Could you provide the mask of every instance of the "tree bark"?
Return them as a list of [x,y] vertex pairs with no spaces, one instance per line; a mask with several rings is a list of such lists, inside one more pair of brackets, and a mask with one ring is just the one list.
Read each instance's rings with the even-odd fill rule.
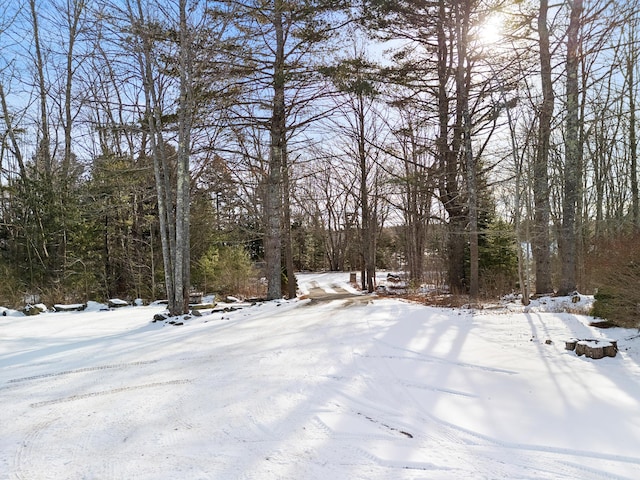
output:
[[437,97],[439,130],[436,145],[440,172],[439,185],[440,198],[449,217],[447,246],[448,281],[451,292],[456,293],[461,293],[466,291],[464,276],[464,255],[466,220],[462,210],[459,185],[457,179],[459,171],[458,156],[462,128],[454,128],[452,146],[449,145],[449,131],[450,103],[448,89],[451,68],[449,64],[450,50],[448,44],[446,25],[449,17],[444,0],[439,0],[437,28],[438,58],[438,90]]
[[469,237],[469,294],[473,299],[479,295],[479,257],[477,172],[472,147],[472,122],[469,107],[469,75],[468,71],[470,63],[467,57],[467,43],[470,17],[469,2],[460,2],[456,17],[457,43],[457,56],[456,87],[458,105],[458,121],[462,123],[463,135],[462,147],[463,155],[462,161],[466,170],[467,206]]
[[[434,194],[430,168],[424,161],[420,151],[423,147],[418,140],[418,128],[412,120],[408,120],[400,133],[401,150],[403,159],[404,176],[403,181],[403,205],[405,246],[409,273],[409,279],[412,285],[419,285],[423,279],[424,273],[424,258],[426,234],[431,211],[431,205]],[[404,129],[406,134],[401,133]]]
[[297,291],[297,285],[295,275],[295,271],[293,255],[292,235],[291,228],[291,208],[290,195],[289,168],[287,158],[285,155],[283,168],[282,172],[283,176],[283,239],[283,247],[285,259],[285,265],[287,280],[287,297],[291,299],[296,297]]
[[68,43],[66,55],[65,85],[64,108],[64,152],[62,168],[63,181],[65,181],[69,175],[72,153],[72,126],[73,122],[72,103],[72,91],[74,75],[74,58],[75,44],[78,38],[80,31],[80,21],[87,3],[83,0],[77,1],[77,0],[69,3],[67,8],[70,9],[66,12],[69,23],[68,26]]
[[[626,55],[626,80],[629,111],[629,124],[628,128],[629,140],[630,168],[630,175],[633,223],[636,230],[640,230],[640,203],[638,181],[637,143],[636,128],[636,87],[634,74],[637,63],[638,56],[635,47],[629,46]],[[635,38],[635,34],[636,30],[635,25],[631,22],[631,29],[630,38]]]
[[145,116],[148,130],[153,162],[158,206],[159,225],[164,271],[165,289],[167,296],[169,312],[174,315],[178,310],[175,306],[175,286],[174,282],[175,248],[175,217],[169,181],[169,174],[162,130],[162,117],[154,80],[152,59],[153,55],[153,48],[149,32],[144,31],[145,27],[143,8],[140,0],[137,0],[137,15],[130,11],[131,23],[137,27],[135,33],[140,37],[141,49],[138,53],[138,59],[145,99]]
[[362,289],[370,293],[374,291],[375,261],[375,231],[372,227],[372,216],[369,199],[369,190],[368,181],[369,167],[367,159],[366,136],[366,127],[365,100],[362,92],[358,92],[356,99],[357,135],[360,184],[361,224],[361,238],[363,266]]
[[5,127],[5,135],[7,135],[11,143],[12,152],[18,163],[20,178],[26,178],[26,170],[21,148],[20,147],[13,125],[12,118],[7,105],[3,84],[0,81],[0,104]]
[[191,47],[191,39],[187,17],[187,0],[180,0],[179,42],[180,95],[178,109],[178,137],[177,170],[176,207],[176,244],[174,270],[174,302],[169,314],[178,315],[189,312],[190,262],[190,152],[194,105],[193,98],[193,80],[192,75],[193,67]]
[[566,295],[576,290],[576,268],[577,242],[576,221],[578,198],[581,193],[580,183],[581,153],[579,114],[579,87],[578,78],[579,56],[579,30],[583,5],[582,0],[574,0],[571,4],[569,27],[567,33],[567,54],[566,107],[567,111],[565,131],[565,154],[563,207],[563,214],[559,241],[559,251],[561,259],[561,278],[558,295]]
[[281,274],[282,266],[282,237],[281,233],[282,215],[282,172],[286,149],[285,82],[283,10],[283,0],[274,0],[273,23],[275,31],[275,52],[273,78],[273,104],[270,128],[270,154],[265,203],[265,252],[267,287],[267,300],[282,298]]
[[549,42],[549,32],[547,23],[548,9],[548,0],[540,0],[540,6],[538,20],[541,77],[543,98],[539,114],[539,129],[537,151],[533,171],[534,217],[532,244],[536,283],[536,292],[540,294],[551,293],[553,289],[551,278],[551,264],[549,227],[550,213],[548,167],[550,144],[551,128],[554,106],[554,95],[552,79],[551,54]]
[[29,4],[33,31],[33,35],[35,54],[35,62],[38,87],[38,97],[40,112],[40,132],[41,136],[39,144],[36,158],[41,161],[44,173],[49,182],[52,174],[52,168],[51,147],[47,106],[47,95],[48,91],[46,85],[45,69],[40,40],[40,33],[38,23],[38,17],[36,9],[36,0],[29,0]]
[[465,158],[467,174],[468,205],[469,227],[469,255],[470,263],[469,286],[469,294],[471,298],[476,298],[479,293],[479,258],[478,209],[477,204],[478,200],[476,170],[471,143],[471,119],[467,110],[464,115],[465,133]]

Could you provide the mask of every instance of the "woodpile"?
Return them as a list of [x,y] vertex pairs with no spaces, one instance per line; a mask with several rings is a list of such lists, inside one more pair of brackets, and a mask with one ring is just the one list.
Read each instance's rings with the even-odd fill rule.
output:
[[118,298],[108,299],[108,307],[111,308],[119,308],[129,306],[129,303],[126,301]]
[[197,304],[201,304],[203,301],[204,292],[190,292],[189,295],[189,305]]
[[585,356],[594,359],[600,359],[606,357],[615,357],[617,353],[618,349],[616,340],[602,339],[577,339],[573,338],[565,342],[565,346],[566,350],[575,351],[578,356]]
[[86,309],[87,305],[85,304],[55,304],[53,309],[57,312],[83,311]]

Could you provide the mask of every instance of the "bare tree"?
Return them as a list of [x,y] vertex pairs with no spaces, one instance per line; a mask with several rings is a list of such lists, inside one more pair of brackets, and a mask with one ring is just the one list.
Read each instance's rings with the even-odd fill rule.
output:
[[[405,251],[410,281],[414,284],[419,284],[424,278],[424,265],[428,225],[435,216],[433,211],[436,194],[437,178],[435,160],[431,147],[433,140],[431,136],[429,123],[422,118],[418,109],[404,99],[392,103],[401,119],[401,125],[393,130],[394,144],[386,153],[399,162],[398,170],[392,173],[392,182],[398,186],[397,201],[393,206],[401,212],[404,220],[401,230],[404,234]],[[393,203],[396,196],[392,196],[389,201]],[[393,123],[398,122],[394,117]]]
[[40,37],[39,18],[36,0],[29,0],[29,8],[33,33],[34,56],[36,72],[36,79],[38,87],[38,97],[40,112],[39,125],[40,135],[37,158],[41,161],[43,170],[46,176],[51,177],[52,171],[51,144],[49,126],[49,117],[47,101],[47,95],[49,91],[45,68],[45,64]]
[[636,15],[632,12],[631,17],[628,23],[628,41],[624,48],[624,69],[627,99],[629,112],[628,131],[628,136],[630,163],[630,173],[632,212],[633,223],[636,229],[640,229],[640,194],[638,184],[638,151],[636,127],[637,123],[636,111],[637,99],[637,80],[635,75],[639,60],[637,49],[633,43],[634,39],[637,38],[637,28]]
[[270,157],[265,200],[265,256],[267,268],[267,280],[268,284],[267,299],[281,298],[281,267],[282,237],[281,227],[283,206],[281,197],[289,192],[284,192],[282,178],[283,168],[286,164],[286,127],[285,104],[286,73],[285,64],[284,7],[284,3],[280,0],[274,0],[274,5],[272,16],[275,40],[273,67],[273,100],[270,124]]
[[235,108],[236,116],[233,121],[240,125],[254,123],[263,130],[269,146],[269,164],[266,172],[263,204],[264,248],[269,299],[281,298],[282,294],[282,273],[283,253],[287,280],[288,296],[294,296],[296,291],[291,248],[290,203],[287,197],[290,193],[291,144],[296,135],[325,112],[319,103],[315,112],[310,107],[323,93],[318,68],[341,23],[334,24],[328,17],[335,5],[323,0],[317,0],[301,3],[272,0],[265,2],[250,0],[243,2],[225,2],[236,6],[232,20],[237,29],[245,35],[248,47],[238,54],[237,60],[248,66],[245,81],[242,86],[245,99]]
[[343,61],[337,66],[326,70],[343,97],[338,100],[337,112],[341,113],[332,117],[331,122],[344,139],[341,143],[348,159],[357,165],[355,175],[358,180],[358,198],[360,213],[362,288],[372,293],[375,287],[375,248],[378,223],[374,193],[378,178],[378,170],[376,166],[382,153],[378,146],[382,143],[381,122],[376,110],[378,93],[375,84],[375,68],[357,48],[354,56]]
[[578,198],[581,194],[579,179],[582,166],[579,117],[580,110],[579,97],[579,80],[578,76],[580,60],[579,43],[579,37],[583,6],[582,0],[573,0],[570,4],[569,23],[567,34],[566,80],[566,116],[565,139],[565,159],[563,185],[562,216],[562,223],[559,241],[559,246],[561,261],[561,278],[558,291],[558,295],[566,295],[576,289],[576,232],[576,221]]
[[188,21],[187,6],[187,0],[179,0],[178,49],[179,84],[178,115],[178,139],[177,162],[176,195],[176,238],[174,276],[174,313],[187,313],[189,309],[190,271],[190,188],[191,182],[190,169],[191,147],[191,134],[195,107],[194,100],[195,81],[194,77],[194,41],[191,31],[192,27]]
[[299,209],[307,219],[313,221],[312,228],[322,236],[323,249],[328,269],[332,271],[342,271],[346,268],[357,268],[348,256],[358,241],[357,236],[358,219],[356,214],[358,202],[358,177],[354,175],[350,165],[333,149],[334,145],[326,143],[310,150],[313,160],[298,165],[298,175],[301,179],[297,184],[295,199]]
[[[197,12],[197,2],[191,6],[187,0],[182,0],[168,6],[177,8],[168,12],[165,19],[147,16],[141,0],[135,0],[134,5],[128,2],[126,14],[131,30],[136,37],[137,43],[133,53],[137,62],[145,99],[145,120],[153,161],[158,204],[160,232],[163,255],[165,287],[169,303],[169,314],[176,315],[187,313],[189,309],[190,269],[189,241],[190,203],[190,165],[191,137],[195,107],[194,98],[195,81],[194,70],[195,41],[189,12]],[[169,57],[162,49],[169,49],[173,31],[174,33],[177,76],[177,98],[176,103],[177,133],[177,148],[173,159],[165,137],[167,113],[164,108],[161,95],[166,93],[159,90],[157,77],[159,68],[157,60],[162,53]],[[159,7],[159,12],[163,11],[166,7]],[[173,18],[173,12],[177,12],[177,18]]]
[[551,279],[551,262],[549,224],[550,214],[548,170],[551,130],[554,106],[554,93],[552,77],[551,55],[548,22],[548,0],[540,0],[537,24],[540,62],[540,74],[543,98],[539,109],[538,128],[538,143],[533,170],[534,218],[532,243],[535,266],[536,290],[538,294],[549,293],[553,291]]

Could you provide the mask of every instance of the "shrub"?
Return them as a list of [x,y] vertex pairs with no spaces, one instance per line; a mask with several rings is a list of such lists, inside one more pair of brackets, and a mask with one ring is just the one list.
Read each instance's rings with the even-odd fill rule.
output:
[[488,225],[485,232],[479,238],[479,250],[480,286],[482,294],[488,297],[498,297],[511,292],[516,288],[518,279],[518,269],[517,247],[513,226],[501,220],[495,220]]
[[193,274],[193,280],[203,291],[237,295],[247,292],[255,275],[249,254],[242,246],[224,246],[210,248],[197,262]]
[[597,289],[591,315],[608,320],[615,325],[626,328],[640,327],[640,272],[640,251],[637,247],[640,235],[636,234],[618,237],[618,238],[600,242],[595,247],[594,253],[590,259],[591,276],[594,280],[594,285]]
[[0,282],[0,306],[11,306],[15,307],[23,305],[20,285],[18,280],[10,269],[0,263],[0,278],[2,279]]

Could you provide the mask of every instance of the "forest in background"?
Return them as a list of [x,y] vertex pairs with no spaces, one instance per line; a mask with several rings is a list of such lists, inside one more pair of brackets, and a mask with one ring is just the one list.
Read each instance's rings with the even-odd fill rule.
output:
[[571,0],[549,5],[548,0],[361,0],[224,0],[0,0],[0,301],[16,306],[29,294],[56,302],[108,298],[168,298],[171,313],[187,312],[188,290],[262,294],[270,298],[295,295],[294,271],[324,269],[362,271],[362,289],[374,290],[376,269],[405,270],[413,287],[426,281],[475,298],[520,291],[525,303],[531,294],[594,292],[613,301],[625,318],[635,316],[639,307],[637,233],[640,226],[636,125],[639,5],[637,1]]

